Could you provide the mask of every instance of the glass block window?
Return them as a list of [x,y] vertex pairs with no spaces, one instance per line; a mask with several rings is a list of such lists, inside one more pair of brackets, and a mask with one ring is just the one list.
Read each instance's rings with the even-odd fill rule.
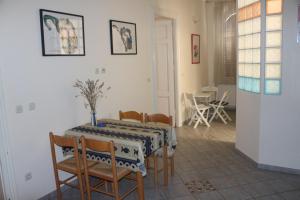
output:
[[260,0],[238,0],[238,56],[238,85],[239,89],[251,92],[260,93],[261,63],[260,59],[261,49],[261,4]]
[[266,0],[266,34],[265,67],[265,94],[269,94],[273,95],[281,93],[281,57],[282,35],[282,8],[283,0]]

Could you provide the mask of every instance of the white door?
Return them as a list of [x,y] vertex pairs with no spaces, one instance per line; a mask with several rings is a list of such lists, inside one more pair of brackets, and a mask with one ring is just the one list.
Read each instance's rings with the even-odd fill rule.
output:
[[174,53],[173,44],[173,33],[172,20],[164,19],[155,21],[156,29],[156,86],[156,90],[157,98],[156,96],[157,111],[164,114],[173,116],[173,125],[175,121],[175,99],[174,92],[175,88],[174,73],[174,62],[173,57]]

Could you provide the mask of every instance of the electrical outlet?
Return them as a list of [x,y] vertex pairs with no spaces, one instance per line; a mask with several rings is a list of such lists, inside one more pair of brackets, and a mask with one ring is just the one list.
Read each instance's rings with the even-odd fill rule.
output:
[[102,74],[105,74],[106,73],[106,69],[104,68],[102,68],[101,71]]
[[23,106],[21,105],[17,105],[16,108],[16,113],[21,114],[19,113],[23,113]]
[[25,181],[28,181],[32,179],[32,173],[30,172],[28,173],[26,173],[25,176]]
[[28,108],[30,112],[31,111],[35,110],[36,106],[34,102],[32,102],[28,104]]

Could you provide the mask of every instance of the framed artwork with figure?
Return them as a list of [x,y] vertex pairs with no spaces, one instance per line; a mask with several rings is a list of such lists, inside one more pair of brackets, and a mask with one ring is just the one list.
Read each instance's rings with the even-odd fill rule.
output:
[[191,37],[191,48],[192,60],[192,64],[199,64],[200,62],[200,35],[196,34],[192,34]]
[[85,56],[84,26],[84,16],[55,11],[40,9],[40,24],[41,28],[42,50],[43,56]]
[[137,54],[137,43],[136,28],[136,24],[134,23],[119,21],[114,20],[110,20],[110,33],[111,39],[110,37],[111,43],[111,54],[114,55],[133,55]]

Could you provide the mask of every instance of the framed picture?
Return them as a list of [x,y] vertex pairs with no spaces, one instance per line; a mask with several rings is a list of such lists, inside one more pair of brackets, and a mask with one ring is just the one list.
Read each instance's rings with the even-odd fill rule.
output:
[[191,48],[192,60],[192,64],[196,64],[200,63],[200,35],[196,34],[192,34],[191,37]]
[[72,14],[54,11],[42,9],[40,9],[40,22],[41,28],[42,50],[43,56],[84,56],[85,54],[84,27],[84,17],[79,15]]
[[137,45],[136,28],[136,24],[134,23],[125,22],[113,20],[110,20],[110,24],[111,48],[111,54],[114,55],[132,55],[137,54]]

